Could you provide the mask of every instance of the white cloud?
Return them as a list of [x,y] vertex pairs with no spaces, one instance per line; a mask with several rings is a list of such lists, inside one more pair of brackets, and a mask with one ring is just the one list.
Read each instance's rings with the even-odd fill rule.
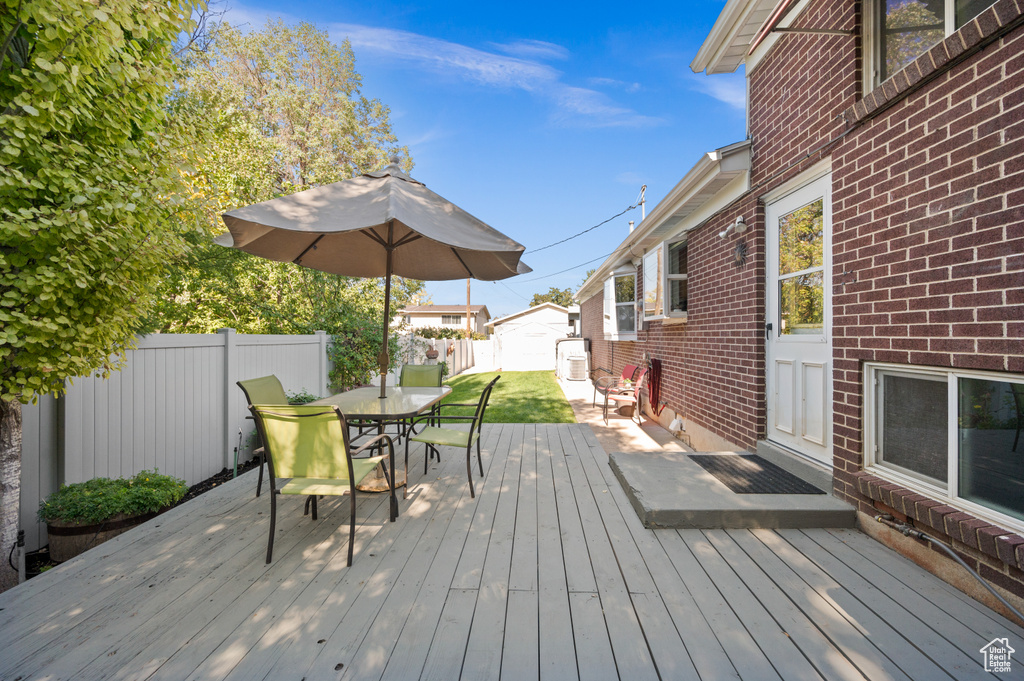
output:
[[[595,127],[639,127],[662,124],[662,119],[642,115],[627,107],[616,103],[606,95],[595,90],[569,85],[562,81],[563,73],[546,64],[521,56],[503,55],[401,30],[335,23],[328,28],[334,40],[348,39],[357,53],[374,53],[405,62],[412,67],[445,74],[488,86],[518,89],[540,96],[555,104],[556,110],[552,117],[554,122]],[[526,40],[499,47],[524,55],[530,53],[535,57],[568,58],[569,52],[559,46],[539,41]]]
[[495,86],[511,87],[534,91],[540,87],[557,81],[560,75],[558,71],[546,65],[515,57],[498,55],[458,44],[401,30],[335,23],[330,25],[329,32],[334,40],[348,38],[356,52],[383,54],[418,66],[461,75],[475,82]]
[[741,111],[746,108],[746,84],[745,77],[741,74],[719,74],[711,76],[696,74],[689,74],[687,80],[692,88]]
[[491,43],[495,48],[506,54],[529,59],[549,59],[566,60],[571,56],[568,49],[559,45],[543,41],[529,39],[525,39],[510,43]]
[[638,92],[643,89],[640,83],[636,82],[627,82],[610,78],[596,77],[588,79],[588,83],[595,86],[601,86],[610,87],[623,90],[630,94]]

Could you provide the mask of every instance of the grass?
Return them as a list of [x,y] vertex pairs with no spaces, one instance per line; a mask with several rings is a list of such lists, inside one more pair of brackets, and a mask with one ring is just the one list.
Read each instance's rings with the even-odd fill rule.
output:
[[[554,376],[554,371],[534,371],[530,372],[505,372],[495,385],[484,418],[484,423],[576,423],[573,412]],[[499,374],[492,372],[458,376],[446,382],[454,390],[443,402],[468,403],[477,403],[485,386]],[[463,413],[471,416],[473,409],[445,409],[444,414]]]

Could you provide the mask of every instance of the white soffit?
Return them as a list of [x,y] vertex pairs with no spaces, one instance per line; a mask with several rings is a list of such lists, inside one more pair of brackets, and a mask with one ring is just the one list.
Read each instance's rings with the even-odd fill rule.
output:
[[759,30],[772,15],[781,0],[729,0],[704,42],[690,66],[695,73],[705,72],[709,74],[734,72],[746,60],[750,45]]
[[596,282],[602,282],[616,268],[632,258],[639,257],[644,249],[661,242],[680,228],[692,214],[716,200],[720,192],[739,176],[748,172],[750,164],[750,140],[746,140],[706,153],[636,228],[598,268],[577,292],[575,298],[581,302],[603,290]]

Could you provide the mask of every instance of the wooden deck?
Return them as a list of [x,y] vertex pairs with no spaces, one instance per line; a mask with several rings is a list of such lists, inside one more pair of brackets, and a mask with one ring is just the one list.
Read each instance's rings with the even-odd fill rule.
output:
[[384,495],[362,496],[354,566],[346,569],[347,500],[323,502],[318,522],[301,515],[301,499],[283,500],[273,565],[264,565],[269,501],[254,498],[255,471],[0,596],[0,679],[307,679],[625,679],[965,679],[985,677],[979,648],[998,636],[1023,651],[1024,631],[857,531],[645,530],[635,515],[587,425],[517,425],[485,426],[485,477],[470,500],[463,457],[449,449],[424,478],[420,451],[411,458],[412,486],[397,523],[388,523]]

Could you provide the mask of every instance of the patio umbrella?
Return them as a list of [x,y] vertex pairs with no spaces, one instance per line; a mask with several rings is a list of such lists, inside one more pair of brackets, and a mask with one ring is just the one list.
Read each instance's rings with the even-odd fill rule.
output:
[[472,278],[491,282],[531,271],[520,259],[524,247],[432,191],[400,170],[396,156],[389,166],[382,170],[223,213],[222,217],[230,232],[217,238],[216,243],[275,261],[290,262],[314,269],[351,277],[385,277],[384,342],[380,356],[381,398],[385,397],[385,379],[389,362],[387,341],[390,319],[391,275],[436,281]]

